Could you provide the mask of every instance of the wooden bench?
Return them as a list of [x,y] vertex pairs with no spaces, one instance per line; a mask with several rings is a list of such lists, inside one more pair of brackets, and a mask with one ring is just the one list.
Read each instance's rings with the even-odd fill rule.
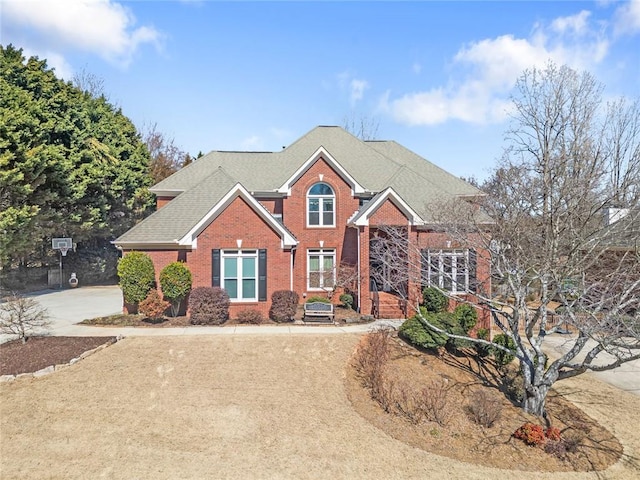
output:
[[318,302],[313,302],[309,303],[304,303],[304,311],[303,320],[307,321],[307,317],[315,319],[322,318],[326,318],[330,321],[333,321],[334,317],[334,305],[330,303]]

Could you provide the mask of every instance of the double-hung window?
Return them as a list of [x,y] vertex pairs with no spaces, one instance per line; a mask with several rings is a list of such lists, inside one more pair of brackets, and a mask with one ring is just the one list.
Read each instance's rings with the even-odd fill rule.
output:
[[307,272],[308,284],[307,286],[309,290],[332,289],[335,284],[335,249],[310,249],[307,253]]
[[257,301],[258,297],[258,250],[222,250],[221,286],[225,289],[229,296],[231,301]]
[[335,227],[335,195],[333,189],[325,183],[320,182],[313,185],[310,189],[307,196],[307,225],[317,227]]
[[456,293],[464,293],[469,291],[473,279],[471,278],[474,274],[470,268],[470,250],[426,250],[422,252],[423,276],[423,283],[428,286],[437,287],[445,291]]

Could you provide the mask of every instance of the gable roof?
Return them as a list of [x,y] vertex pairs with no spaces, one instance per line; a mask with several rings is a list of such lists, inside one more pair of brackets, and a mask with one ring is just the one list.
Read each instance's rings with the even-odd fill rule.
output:
[[[354,195],[365,198],[390,199],[417,225],[431,222],[425,206],[441,200],[484,195],[480,190],[440,168],[393,141],[363,141],[339,127],[318,126],[279,152],[241,152],[215,151],[208,153],[149,189],[158,196],[177,197],[113,242],[118,245],[150,245],[195,246],[199,225],[212,220],[225,205],[227,195],[241,194],[251,205],[281,236],[284,245],[295,245],[297,241],[292,234],[259,203],[255,198],[288,196],[291,187],[308,168],[321,158],[328,162],[351,187]],[[365,222],[379,204],[371,202],[352,215],[351,222]]]
[[122,247],[135,248],[152,245],[162,245],[174,248],[191,248],[197,246],[197,236],[234,200],[239,197],[243,198],[249,205],[281,238],[283,247],[290,247],[296,245],[297,241],[292,233],[283,225],[239,183],[235,182],[223,169],[219,168],[204,180],[145,219],[117,239],[113,243]]

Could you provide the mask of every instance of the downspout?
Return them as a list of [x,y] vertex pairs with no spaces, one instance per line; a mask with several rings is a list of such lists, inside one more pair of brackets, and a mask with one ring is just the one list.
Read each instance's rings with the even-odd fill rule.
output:
[[293,265],[294,267],[293,261],[294,257],[294,253],[296,249],[295,247],[292,247],[290,251],[290,290],[293,291]]

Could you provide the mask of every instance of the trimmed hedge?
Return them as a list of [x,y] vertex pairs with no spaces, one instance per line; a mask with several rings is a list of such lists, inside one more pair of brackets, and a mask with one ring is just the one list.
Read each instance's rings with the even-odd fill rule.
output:
[[218,325],[223,323],[228,320],[230,300],[226,291],[219,287],[197,287],[191,291],[189,298],[190,322],[196,325]]
[[192,276],[190,271],[186,265],[182,262],[172,262],[162,269],[159,278],[160,284],[164,298],[171,303],[171,311],[173,318],[177,315],[182,301],[189,293],[192,287]]
[[423,290],[423,305],[428,312],[436,313],[445,312],[448,307],[449,301],[445,294],[439,289],[435,287],[428,287]]
[[145,299],[155,285],[155,269],[152,259],[146,254],[142,252],[133,251],[128,253],[118,262],[117,271],[120,281],[119,283],[122,290],[125,302],[131,304],[137,304]]
[[299,296],[296,292],[287,290],[281,290],[273,292],[271,300],[272,300],[271,306],[269,312],[269,318],[278,323],[289,322],[293,321],[296,313],[299,300]]

